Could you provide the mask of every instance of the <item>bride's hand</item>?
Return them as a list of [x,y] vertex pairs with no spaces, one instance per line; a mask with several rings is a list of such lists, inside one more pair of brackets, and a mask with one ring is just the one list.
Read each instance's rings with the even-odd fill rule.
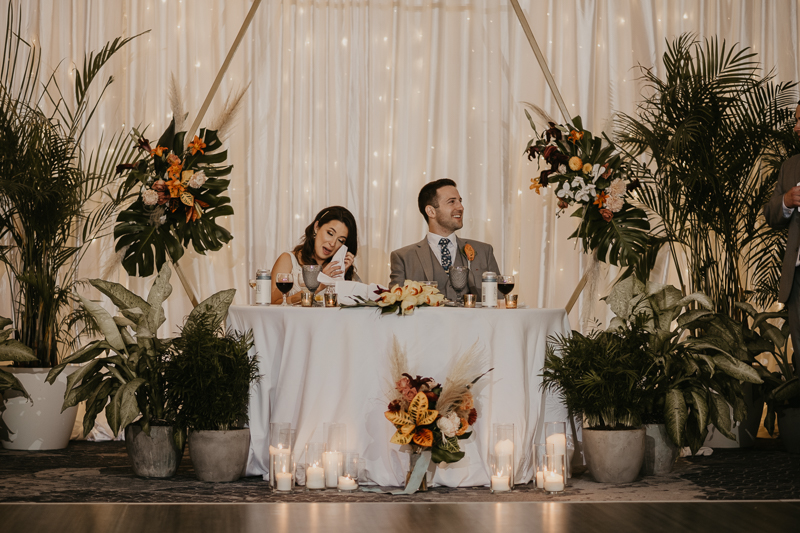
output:
[[338,262],[331,262],[323,267],[322,272],[323,273],[333,278],[334,278],[344,273],[343,272]]
[[344,264],[344,271],[346,272],[353,264],[355,257],[352,253],[348,252],[347,252],[345,257]]

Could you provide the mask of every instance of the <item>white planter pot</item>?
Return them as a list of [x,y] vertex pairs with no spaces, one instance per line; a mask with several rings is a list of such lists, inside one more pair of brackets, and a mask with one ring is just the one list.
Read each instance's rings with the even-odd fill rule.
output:
[[589,471],[595,480],[602,483],[628,483],[634,481],[638,476],[642,466],[645,450],[645,429],[619,430],[602,430],[583,428],[583,440],[584,450]]
[[644,426],[645,432],[645,453],[641,471],[642,475],[653,475],[658,476],[665,475],[671,472],[676,461],[680,454],[680,448],[673,444],[667,433],[665,424],[647,424]]
[[1,416],[10,431],[9,440],[2,440],[3,448],[17,450],[43,450],[62,449],[67,447],[74,425],[77,412],[77,405],[61,412],[66,390],[67,376],[77,370],[77,366],[68,366],[59,376],[52,386],[45,381],[50,368],[26,368],[6,367],[5,369],[17,377],[31,397],[30,401],[16,391],[6,391],[4,396],[6,409]]
[[244,475],[250,448],[250,432],[249,428],[224,431],[191,431],[188,438],[190,455],[197,478],[202,481],[219,482],[228,482],[237,480]]

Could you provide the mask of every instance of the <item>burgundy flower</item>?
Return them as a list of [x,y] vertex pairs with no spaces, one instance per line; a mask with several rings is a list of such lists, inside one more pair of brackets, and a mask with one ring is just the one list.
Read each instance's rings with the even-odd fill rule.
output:
[[401,409],[401,404],[399,400],[394,400],[388,404],[388,410],[391,412],[399,412]]
[[600,209],[600,213],[603,219],[607,222],[609,222],[613,217],[613,212],[607,209]]
[[469,412],[468,419],[468,423],[469,425],[473,425],[477,419],[478,415],[476,408],[472,408]]
[[539,182],[543,187],[547,187],[549,183],[549,175],[550,175],[556,172],[556,170],[551,168],[551,169],[546,170],[542,171],[539,178]]
[[549,122],[550,129],[546,130],[545,135],[547,142],[550,142],[551,138],[557,140],[555,141],[560,141],[562,138],[562,132],[557,128],[555,123]]
[[169,192],[168,187],[165,182],[161,178],[151,185],[151,189],[157,192],[159,197],[158,201],[158,205],[162,205],[170,201],[171,197]]
[[560,210],[561,209],[565,209],[570,206],[569,205],[565,200],[561,199],[559,199],[557,204]]
[[439,395],[432,391],[428,391],[424,392],[429,402],[429,406],[434,406],[437,401],[439,397]]
[[141,150],[145,151],[149,154],[152,150],[149,140],[142,136],[139,140],[138,143],[138,148]]
[[136,168],[137,164],[135,163],[127,163],[123,164],[120,164],[116,166],[116,174],[120,174],[126,170],[131,170]]
[[636,189],[640,187],[640,180],[637,178],[635,178],[630,180],[626,187],[627,191],[629,192]]

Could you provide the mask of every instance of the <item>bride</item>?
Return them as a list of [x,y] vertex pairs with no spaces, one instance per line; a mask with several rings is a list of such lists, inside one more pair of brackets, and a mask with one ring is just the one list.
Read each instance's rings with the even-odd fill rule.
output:
[[[320,211],[312,223],[307,226],[299,244],[290,252],[285,252],[279,256],[272,269],[271,299],[273,304],[280,304],[283,299],[282,293],[276,287],[276,273],[291,273],[294,281],[292,289],[287,295],[287,302],[291,304],[299,302],[301,289],[302,265],[322,264],[322,273],[335,278],[344,272],[345,280],[360,281],[356,273],[353,264],[357,251],[357,228],[355,218],[349,210],[340,206],[331,206]],[[347,246],[347,251],[343,265],[330,260],[343,244]],[[317,294],[326,288],[320,284]]]

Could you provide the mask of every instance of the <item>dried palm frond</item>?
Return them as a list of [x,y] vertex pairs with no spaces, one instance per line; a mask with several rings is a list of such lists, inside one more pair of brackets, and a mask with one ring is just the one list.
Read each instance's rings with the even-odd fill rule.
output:
[[409,372],[407,356],[404,349],[400,344],[396,336],[393,336],[392,345],[388,355],[391,379],[391,383],[386,383],[386,397],[391,401],[396,399],[401,400],[402,398],[394,385],[403,377],[403,373]]
[[437,409],[442,416],[446,416],[451,412],[458,408],[462,399],[476,381],[486,373],[484,369],[486,365],[483,349],[478,347],[477,341],[468,350],[456,359],[443,386],[441,394],[437,402]]
[[169,88],[169,98],[171,108],[175,122],[175,131],[183,131],[185,121],[188,115],[185,109],[184,101],[182,92],[173,73],[171,74]]
[[235,118],[239,109],[239,105],[250,84],[245,87],[237,91],[231,91],[226,99],[225,104],[222,110],[209,124],[208,129],[216,131],[220,140],[224,142]]
[[546,124],[551,123],[558,124],[558,122],[553,118],[545,111],[540,107],[532,103],[528,102],[521,102],[537,115],[538,118],[542,120]]

